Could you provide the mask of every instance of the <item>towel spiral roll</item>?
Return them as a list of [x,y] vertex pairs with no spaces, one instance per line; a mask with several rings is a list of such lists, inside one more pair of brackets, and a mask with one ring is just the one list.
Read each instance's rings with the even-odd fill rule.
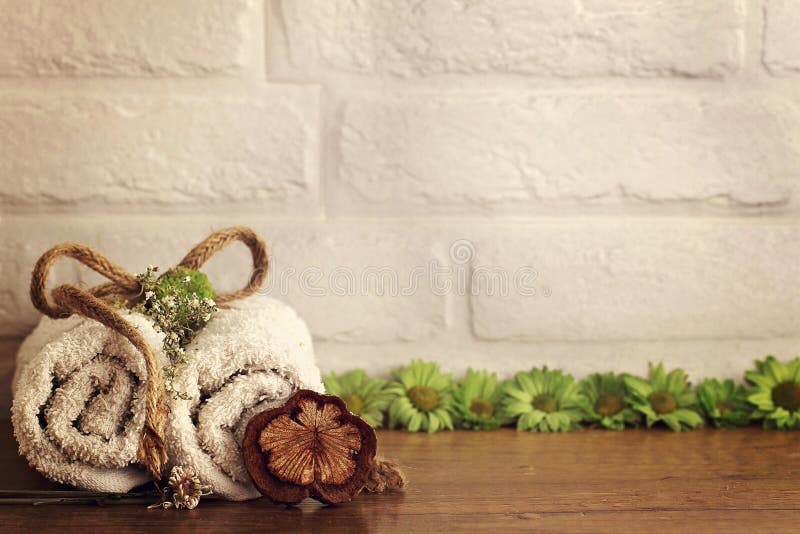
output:
[[319,370],[315,364],[311,338],[307,326],[293,309],[277,300],[261,296],[255,296],[236,302],[231,308],[221,310],[186,348],[190,362],[182,368],[173,385],[191,396],[191,400],[171,399],[167,438],[171,461],[177,464],[194,466],[202,480],[211,486],[215,494],[230,500],[246,500],[261,496],[252,483],[243,463],[240,446],[247,423],[255,413],[282,405],[298,389],[323,390]]
[[[142,355],[126,338],[95,321],[74,315],[66,319],[56,320],[44,317],[19,350],[13,388],[12,422],[20,451],[34,468],[50,479],[91,491],[124,492],[150,479],[149,473],[137,463],[137,448],[145,417],[145,395],[146,371]],[[135,326],[163,361],[164,357],[160,350],[162,335],[156,332],[148,319],[136,313],[124,312],[125,319]]]

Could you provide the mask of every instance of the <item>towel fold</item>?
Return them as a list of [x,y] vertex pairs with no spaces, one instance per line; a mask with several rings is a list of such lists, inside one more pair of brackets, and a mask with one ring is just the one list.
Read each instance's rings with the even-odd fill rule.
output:
[[167,436],[170,459],[174,464],[193,466],[203,481],[211,486],[215,494],[230,500],[245,500],[261,496],[252,483],[243,463],[240,446],[247,423],[258,412],[282,405],[297,389],[323,390],[319,370],[315,364],[311,338],[307,326],[293,309],[277,300],[261,296],[254,296],[234,303],[232,308],[220,310],[209,323],[186,348],[190,362],[180,367],[173,386],[191,396],[191,400],[171,399]]
[[[22,344],[17,357],[17,367],[13,384],[12,422],[20,453],[27,458],[30,465],[52,480],[92,491],[124,492],[150,479],[149,475],[136,459],[138,441],[144,424],[146,371],[142,355],[127,339],[98,322],[75,315],[65,319],[42,318],[35,330]],[[148,319],[136,313],[122,311],[123,316],[140,331],[149,345],[163,361],[162,335],[156,332]]]

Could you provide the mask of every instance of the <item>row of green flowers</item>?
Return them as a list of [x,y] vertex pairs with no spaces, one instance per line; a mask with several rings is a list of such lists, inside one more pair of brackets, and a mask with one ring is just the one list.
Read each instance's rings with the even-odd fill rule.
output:
[[416,360],[393,371],[393,380],[368,377],[364,370],[358,369],[344,375],[330,374],[323,378],[328,393],[342,397],[350,410],[376,427],[401,428],[412,432],[425,431],[430,433],[456,427],[479,430],[489,430],[513,424],[518,430],[537,431],[569,431],[581,426],[619,430],[629,427],[664,425],[675,431],[697,428],[709,423],[719,428],[732,428],[760,421],[767,429],[800,429],[800,357],[784,363],[769,355],[765,360],[755,362],[755,369],[745,373],[746,384],[737,384],[732,380],[705,379],[694,390],[681,368],[666,372],[663,364],[651,365],[647,378],[626,374],[593,374],[579,382],[562,371],[543,367],[517,373],[513,379],[499,382],[494,372],[469,370],[461,380],[455,381],[435,363]]

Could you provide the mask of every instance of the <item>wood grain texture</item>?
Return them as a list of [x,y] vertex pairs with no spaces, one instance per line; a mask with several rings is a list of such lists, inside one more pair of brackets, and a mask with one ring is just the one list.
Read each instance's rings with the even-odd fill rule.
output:
[[[243,503],[204,502],[194,511],[146,510],[140,505],[88,506],[59,505],[46,507],[0,506],[2,531],[63,532],[77,527],[130,532],[172,527],[179,532],[224,532],[257,530],[315,532],[458,532],[526,530],[561,532],[667,532],[671,531],[736,532],[794,532],[800,516],[800,434],[752,428],[726,431],[704,430],[676,434],[666,431],[581,431],[565,434],[529,434],[506,429],[495,432],[448,432],[431,435],[379,431],[380,453],[401,459],[410,479],[410,488],[403,494],[362,495],[346,505],[324,507],[309,500],[294,508],[271,505],[262,500]],[[0,461],[3,489],[32,489],[57,488],[29,469],[17,455],[7,420],[0,427]]]

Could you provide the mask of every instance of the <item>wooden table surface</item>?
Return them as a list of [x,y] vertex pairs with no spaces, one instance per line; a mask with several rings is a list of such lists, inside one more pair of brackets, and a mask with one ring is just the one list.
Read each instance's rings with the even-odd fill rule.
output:
[[[110,529],[116,532],[174,530],[182,532],[230,532],[255,530],[317,532],[459,532],[526,530],[561,532],[672,532],[781,532],[798,531],[800,520],[800,433],[748,429],[719,431],[702,430],[677,434],[666,431],[581,431],[565,434],[534,434],[503,430],[492,432],[446,432],[433,435],[379,432],[379,445],[384,455],[402,459],[412,484],[404,494],[362,495],[349,504],[327,508],[308,500],[296,509],[272,505],[263,500],[244,503],[204,502],[194,511],[148,510],[137,504],[104,506],[76,505],[31,506],[19,505],[0,506],[0,530],[7,531],[60,532]],[[0,469],[4,489],[56,489],[18,458],[7,420],[0,422]]]

